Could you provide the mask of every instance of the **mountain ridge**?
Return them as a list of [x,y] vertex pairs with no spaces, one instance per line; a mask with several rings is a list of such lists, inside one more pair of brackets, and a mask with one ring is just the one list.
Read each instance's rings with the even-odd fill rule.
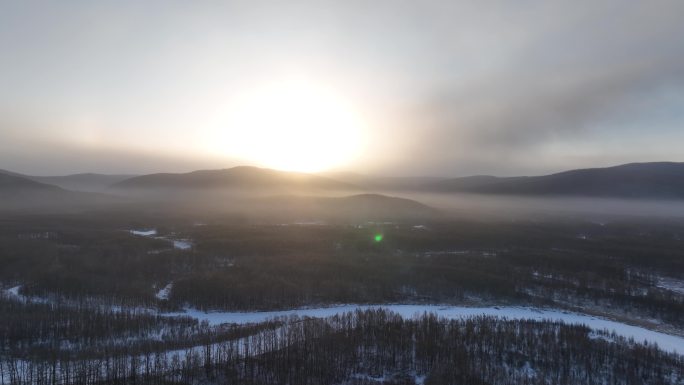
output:
[[249,189],[270,188],[308,188],[320,190],[357,190],[358,186],[314,174],[295,172],[290,172],[250,166],[238,166],[232,168],[213,170],[199,170],[186,173],[158,173],[139,176],[127,179],[114,184],[112,188],[121,190],[132,189],[210,189],[233,188]]
[[40,176],[23,174],[1,169],[0,174],[10,175],[45,184],[53,185],[66,190],[89,192],[104,192],[109,186],[122,180],[136,176],[137,175],[117,174],[107,174],[87,172],[64,175],[48,176]]
[[[643,163],[630,163],[607,167],[600,167],[568,170],[548,175],[500,177],[488,175],[476,175],[453,178],[425,177],[377,177],[351,173],[327,173],[316,174],[281,171],[250,166],[242,166],[212,170],[199,170],[186,173],[159,173],[134,176],[87,173],[58,177],[33,177],[2,170],[0,176],[19,178],[46,186],[57,185],[62,188],[70,177],[72,183],[81,178],[90,181],[100,178],[99,184],[111,179],[119,179],[109,187],[113,190],[124,191],[139,190],[166,191],[243,189],[249,191],[263,191],[268,193],[310,191],[318,192],[341,191],[359,193],[412,191],[450,194],[455,193],[524,196],[564,196],[669,199],[684,199],[684,162],[647,162]],[[49,183],[53,178],[62,183]]]
[[503,195],[564,196],[639,198],[684,198],[684,163],[672,162],[649,162],[647,163],[631,163],[613,166],[569,170],[552,174],[537,176],[499,177],[486,176],[454,178],[428,185],[424,189],[439,192],[456,192]]

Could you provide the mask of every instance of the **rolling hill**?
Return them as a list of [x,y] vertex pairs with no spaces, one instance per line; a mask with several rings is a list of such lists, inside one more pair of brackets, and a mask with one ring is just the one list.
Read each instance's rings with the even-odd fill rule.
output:
[[103,192],[112,185],[121,181],[136,176],[134,175],[116,175],[92,173],[83,173],[60,176],[38,176],[22,174],[0,169],[0,174],[9,175],[22,178],[39,183],[51,185],[74,191],[97,192]]
[[301,220],[308,219],[314,220],[321,219],[347,219],[356,221],[365,220],[376,220],[374,221],[401,219],[415,219],[432,217],[439,214],[438,210],[414,200],[377,194],[359,194],[350,196],[338,197],[294,196],[277,196],[260,198],[256,201],[261,209],[267,211],[271,214],[294,218]]
[[101,192],[107,190],[111,185],[135,176],[136,175],[115,175],[91,173],[81,173],[62,176],[25,176],[25,177],[34,181],[58,186],[68,190],[92,192]]
[[342,191],[350,191],[359,190],[356,186],[325,177],[311,174],[292,172],[287,172],[247,166],[241,166],[228,169],[214,170],[203,170],[186,173],[163,173],[140,176],[124,180],[113,185],[112,188],[119,190],[150,190],[154,191],[195,190],[227,190],[231,189],[252,191],[259,190],[272,192],[281,190]]
[[[385,177],[374,177],[348,173],[335,173],[321,175],[283,171],[245,166],[216,170],[203,170],[186,173],[159,173],[128,178],[124,175],[80,174],[55,177],[32,177],[0,170],[0,194],[6,199],[11,196],[26,197],[68,196],[70,192],[59,187],[71,187],[75,190],[97,191],[113,181],[112,190],[123,192],[134,192],[139,191],[160,195],[164,193],[182,195],[189,191],[206,192],[244,191],[249,193],[258,192],[273,196],[278,194],[323,195],[330,193],[358,194],[372,192],[413,191],[437,193],[461,193],[520,196],[556,196],[659,199],[684,199],[684,163],[666,162],[634,163],[602,168],[580,169],[540,176],[500,177],[482,175],[454,178],[415,177],[407,178]],[[341,200],[336,203],[341,207],[345,206],[345,201]],[[379,203],[369,198],[369,206]],[[356,199],[361,203],[363,195],[359,195]]]
[[68,202],[72,203],[79,200],[79,193],[68,191],[55,186],[37,182],[31,180],[20,176],[0,172],[0,209],[22,209],[61,205]]
[[348,172],[328,172],[320,174],[327,177],[357,186],[368,191],[407,191],[419,189],[427,185],[444,181],[449,179],[444,177],[429,177],[424,176],[410,177],[378,177]]
[[650,163],[635,163],[603,168],[580,169],[542,176],[518,177],[505,177],[479,176],[449,179],[421,186],[422,190],[453,193],[458,192],[469,193],[532,196],[565,196],[674,199],[684,198],[684,163],[664,162],[654,162]]
[[0,209],[7,209],[12,210],[23,209],[48,210],[52,211],[57,210],[71,210],[75,208],[89,208],[98,205],[114,201],[112,197],[103,194],[77,191],[66,190],[60,187],[49,184],[38,182],[18,174],[0,170]]
[[8,195],[15,194],[38,193],[59,193],[65,191],[59,188],[59,187],[34,181],[31,180],[13,173],[7,173],[3,171],[0,171],[0,194],[4,194]]

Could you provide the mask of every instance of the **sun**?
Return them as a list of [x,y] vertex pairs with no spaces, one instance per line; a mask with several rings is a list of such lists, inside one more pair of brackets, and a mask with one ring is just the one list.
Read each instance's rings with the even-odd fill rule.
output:
[[312,82],[287,80],[275,82],[254,88],[244,93],[230,104],[218,138],[214,144],[222,153],[250,164],[289,171],[312,172],[322,171],[342,166],[352,161],[360,152],[364,143],[365,122],[363,118],[350,102],[333,89]]

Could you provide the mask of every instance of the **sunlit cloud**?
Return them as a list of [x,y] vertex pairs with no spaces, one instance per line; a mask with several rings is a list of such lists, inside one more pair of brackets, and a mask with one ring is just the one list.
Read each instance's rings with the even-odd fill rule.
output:
[[[440,175],[540,173],[594,164],[658,160],[684,160],[675,144],[681,136],[673,127],[684,125],[684,49],[680,38],[684,33],[684,5],[677,1],[629,2],[602,0],[589,3],[528,1],[522,4],[501,1],[488,4],[431,0],[423,2],[306,1],[285,5],[281,2],[207,2],[155,4],[134,2],[73,2],[67,3],[7,2],[0,5],[0,48],[4,54],[0,72],[0,162],[17,164],[13,149],[19,141],[49,143],[54,168],[68,170],[83,164],[72,162],[75,147],[91,154],[112,149],[145,157],[162,152],[205,168],[246,164],[310,171],[343,169],[384,174],[425,174]],[[143,167],[124,158],[113,168],[92,171],[115,172]],[[637,143],[658,136],[661,146],[645,148]],[[31,165],[25,161],[24,172],[41,172],[39,159]],[[599,149],[607,147],[620,149],[609,154]]]

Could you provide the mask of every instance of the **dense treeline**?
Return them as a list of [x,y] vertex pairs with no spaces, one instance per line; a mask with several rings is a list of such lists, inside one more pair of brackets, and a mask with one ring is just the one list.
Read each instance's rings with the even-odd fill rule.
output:
[[[612,312],[625,309],[642,318],[654,318],[684,328],[684,295],[656,286],[661,274],[684,280],[684,225],[676,222],[637,223],[624,220],[603,224],[578,220],[532,221],[462,221],[342,224],[324,225],[217,223],[202,225],[157,217],[138,220],[67,218],[41,218],[40,226],[31,218],[0,221],[0,280],[5,286],[22,284],[22,293],[82,300],[94,297],[113,304],[174,308],[189,305],[205,309],[269,309],[332,303],[428,302],[461,303],[467,301],[543,304],[583,307],[588,304]],[[157,228],[159,238],[136,236],[126,230]],[[190,250],[175,250],[171,239],[190,239],[193,246]],[[154,294],[169,283],[174,283],[168,300],[158,300]],[[380,233],[382,241],[373,239]]]
[[483,317],[460,320],[443,320],[427,313],[415,319],[404,319],[393,313],[381,310],[368,310],[340,315],[326,319],[286,319],[277,327],[262,328],[260,332],[222,342],[209,340],[193,348],[168,352],[146,353],[135,355],[103,355],[96,359],[75,361],[58,357],[51,360],[18,360],[4,356],[0,362],[2,381],[11,384],[167,384],[171,383],[198,384],[242,383],[247,384],[413,384],[420,380],[429,385],[446,384],[677,384],[684,382],[684,362],[680,356],[663,353],[654,346],[645,345],[600,332],[591,332],[587,327],[550,322],[520,321]]
[[171,300],[179,304],[190,303],[203,308],[218,308],[249,309],[289,307],[320,303],[368,303],[428,299],[435,302],[462,301],[466,293],[477,293],[482,296],[512,300],[521,296],[516,290],[516,274],[507,266],[476,256],[464,256],[460,258],[418,258],[411,256],[387,255],[379,253],[375,255],[342,254],[334,256],[298,255],[287,257],[260,257],[238,258],[230,268],[190,274],[179,279],[175,282]]
[[211,326],[204,322],[199,322],[195,319],[178,315],[173,316],[163,315],[147,309],[133,308],[114,308],[102,305],[71,303],[29,303],[0,296],[0,354],[11,358],[27,360],[54,359],[95,359],[110,354],[129,355],[180,349],[201,344],[207,341],[220,341],[233,339],[254,333],[264,328],[275,328],[278,323],[265,323],[259,326],[241,327],[234,325]]
[[[216,269],[185,274],[177,280],[170,300],[178,304],[190,303],[203,308],[251,309],[299,306],[316,303],[410,301],[461,302],[470,298],[500,302],[549,303],[562,299],[561,305],[581,306],[589,301],[624,308],[643,317],[661,319],[680,327],[684,326],[684,296],[655,286],[658,274],[684,278],[682,242],[677,235],[684,229],[672,224],[617,224],[613,226],[590,223],[524,223],[494,223],[437,223],[418,228],[403,224],[367,224],[361,228],[350,226],[212,226],[190,231],[197,244],[194,254],[214,256]],[[385,235],[381,243],[373,242],[376,232]],[[668,266],[660,270],[648,266],[653,262],[654,267]]]

